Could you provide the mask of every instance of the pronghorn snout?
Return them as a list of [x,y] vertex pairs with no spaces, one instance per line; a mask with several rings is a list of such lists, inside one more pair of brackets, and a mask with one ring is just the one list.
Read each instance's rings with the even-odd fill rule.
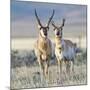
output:
[[46,36],[47,36],[47,33],[43,34]]
[[47,30],[41,29],[40,32],[42,37],[47,37],[48,34]]
[[62,31],[60,30],[55,30],[55,36],[58,37],[62,37]]
[[47,36],[47,31],[44,31],[44,35]]

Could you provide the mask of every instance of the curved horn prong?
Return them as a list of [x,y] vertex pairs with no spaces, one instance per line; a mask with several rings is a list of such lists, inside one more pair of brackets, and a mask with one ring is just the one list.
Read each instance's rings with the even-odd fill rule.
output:
[[36,9],[35,10],[35,15],[39,25],[42,26],[42,25],[39,18],[37,14]]
[[65,23],[65,19],[63,19],[62,25],[58,28],[62,28],[63,27]]
[[47,26],[48,28],[49,26],[49,25],[54,15],[55,11],[54,9],[53,12],[50,18],[49,19]]

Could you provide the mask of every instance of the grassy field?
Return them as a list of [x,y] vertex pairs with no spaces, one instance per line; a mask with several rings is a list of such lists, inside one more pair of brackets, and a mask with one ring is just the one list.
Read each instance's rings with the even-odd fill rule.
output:
[[49,70],[50,74],[49,75],[49,79],[50,79],[48,83],[47,84],[44,78],[42,83],[41,81],[40,74],[41,73],[37,73],[39,72],[39,67],[34,67],[28,68],[30,67],[24,67],[26,66],[19,68],[11,69],[11,87],[12,89],[27,88],[32,88],[41,87],[45,87],[60,86],[75,85],[81,85],[86,84],[87,80],[86,79],[86,66],[84,65],[80,66],[75,66],[75,71],[74,75],[72,79],[70,78],[71,77],[67,78],[64,73],[63,74],[63,78],[61,82],[58,78],[59,77],[58,74],[57,67],[55,66],[51,66]]
[[[79,55],[77,55],[77,57],[75,61],[75,64],[74,69],[75,67],[74,73],[72,79],[70,75],[67,79],[67,76],[66,75],[63,71],[63,76],[61,81],[57,68],[57,65],[55,64],[50,65],[49,72],[49,80],[47,84],[46,80],[42,77],[43,81],[41,83],[41,76],[39,71],[39,67],[37,63],[35,62],[37,61],[33,62],[32,66],[31,64],[29,64],[31,62],[27,61],[26,55],[25,57],[25,55],[23,56],[23,54],[21,54],[22,58],[18,57],[19,58],[15,59],[15,55],[12,59],[11,57],[11,62],[13,62],[11,66],[11,89],[29,88],[47,87],[62,86],[78,85],[83,85],[87,84],[87,66],[86,62],[87,64],[86,57],[86,53],[86,52]],[[29,57],[29,59],[31,58],[33,57]],[[16,53],[15,51],[14,55]],[[26,62],[27,62],[29,63],[27,64]],[[24,57],[26,58],[23,58]],[[17,65],[18,64],[20,65]]]

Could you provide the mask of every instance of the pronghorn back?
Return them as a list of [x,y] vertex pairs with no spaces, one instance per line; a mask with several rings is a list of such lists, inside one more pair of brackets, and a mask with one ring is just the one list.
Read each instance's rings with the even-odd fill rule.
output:
[[65,43],[71,47],[74,47],[74,43],[73,43],[69,40],[64,40]]

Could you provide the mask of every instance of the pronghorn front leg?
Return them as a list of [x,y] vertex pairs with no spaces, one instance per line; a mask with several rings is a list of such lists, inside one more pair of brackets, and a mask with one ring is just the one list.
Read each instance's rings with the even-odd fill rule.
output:
[[49,81],[49,60],[50,59],[46,60],[44,64],[45,68],[44,69],[46,82],[48,85]]
[[39,67],[41,79],[41,83],[43,81],[42,78],[44,74],[44,69],[41,58],[39,55],[38,59]]
[[45,62],[45,68],[44,70],[45,74],[46,79],[48,75],[48,61]]
[[61,80],[62,76],[62,60],[58,59],[58,67],[59,77]]

